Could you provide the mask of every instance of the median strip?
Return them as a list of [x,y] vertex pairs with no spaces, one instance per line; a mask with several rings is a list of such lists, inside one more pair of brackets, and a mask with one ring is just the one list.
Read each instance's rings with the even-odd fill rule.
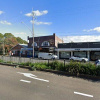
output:
[[78,92],[74,92],[74,94],[76,94],[89,97],[93,97],[93,95],[86,94]]

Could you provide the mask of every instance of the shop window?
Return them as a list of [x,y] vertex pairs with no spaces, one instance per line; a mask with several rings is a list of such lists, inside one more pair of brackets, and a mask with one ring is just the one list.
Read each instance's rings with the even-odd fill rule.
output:
[[98,51],[91,51],[90,54],[90,59],[94,61],[100,59],[100,52]]
[[63,59],[69,59],[71,55],[71,52],[60,52],[60,58]]
[[87,55],[87,52],[80,52],[76,51],[75,53],[74,51],[74,56],[77,57],[85,57],[86,59]]
[[44,41],[42,44],[42,46],[50,46],[49,42],[48,41]]

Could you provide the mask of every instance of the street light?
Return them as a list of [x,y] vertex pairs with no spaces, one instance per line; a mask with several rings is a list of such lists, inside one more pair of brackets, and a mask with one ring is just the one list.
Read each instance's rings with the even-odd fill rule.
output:
[[33,9],[32,10],[32,31],[24,22],[20,22],[22,23],[30,30],[33,36],[33,59],[34,57],[34,21],[35,15]]
[[33,8],[32,11],[32,26],[33,38],[33,59],[34,57],[34,20],[35,16],[34,18],[35,15],[33,11]]

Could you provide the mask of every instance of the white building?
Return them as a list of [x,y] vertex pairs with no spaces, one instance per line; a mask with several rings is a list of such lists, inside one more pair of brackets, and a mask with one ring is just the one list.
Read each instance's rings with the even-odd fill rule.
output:
[[94,61],[98,59],[100,59],[100,42],[79,42],[75,43],[60,43],[59,42],[57,51],[58,55],[58,58],[61,59],[68,59],[72,56],[85,57],[89,59],[90,60]]

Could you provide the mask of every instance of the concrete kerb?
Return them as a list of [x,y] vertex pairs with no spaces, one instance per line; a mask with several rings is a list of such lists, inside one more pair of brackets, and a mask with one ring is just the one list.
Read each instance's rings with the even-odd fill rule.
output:
[[[39,69],[41,70],[38,69],[37,71],[41,71],[53,73],[58,75],[62,75],[70,77],[70,76],[80,78],[86,79],[90,80],[88,79],[95,81],[100,81],[100,76],[94,76],[81,74],[77,75],[78,74],[73,74],[66,72],[54,70],[48,69]],[[18,67],[28,69],[31,71],[32,71],[32,68],[28,66],[25,66],[16,64],[12,64],[0,63],[2,65],[12,66],[15,67],[15,66]]]

